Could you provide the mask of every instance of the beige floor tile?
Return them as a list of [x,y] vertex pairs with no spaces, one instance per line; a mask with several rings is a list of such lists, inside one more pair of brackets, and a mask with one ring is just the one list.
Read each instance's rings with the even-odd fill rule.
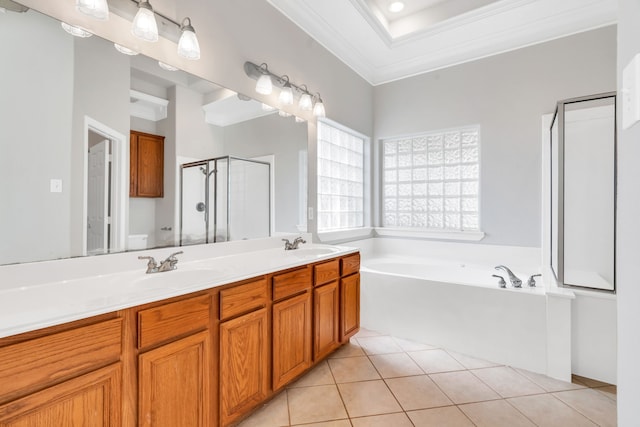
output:
[[471,373],[467,371],[460,371],[456,372],[449,372],[429,375],[440,388],[454,403],[459,404],[499,399],[499,395]]
[[592,389],[575,390],[554,393],[552,394],[591,420],[602,427],[616,426],[617,422],[617,413],[616,402],[600,393]]
[[580,384],[572,383],[555,379],[547,376],[522,369],[514,368],[517,372],[526,377],[548,392],[552,392],[570,390],[583,388],[586,386]]
[[288,386],[289,388],[300,387],[335,384],[334,378],[328,365],[326,361],[323,361],[299,379],[292,384]]
[[398,413],[396,414],[391,414],[381,415],[359,418],[353,418],[351,421],[354,427],[413,427],[413,425],[405,413]]
[[471,372],[482,380],[486,384],[505,398],[544,393],[545,391],[533,382],[518,373],[514,369],[504,366],[498,367],[473,370]]
[[481,359],[475,358],[459,353],[447,350],[447,354],[448,353],[462,365],[467,369],[477,369],[491,367],[500,366],[499,364]]
[[350,342],[344,345],[337,350],[328,357],[331,358],[340,358],[347,357],[364,356],[365,354],[363,350],[357,342],[356,340],[351,340]]
[[304,387],[287,389],[287,393],[289,404],[289,411],[291,424],[302,424],[316,422],[322,422],[349,418],[337,388],[335,385],[324,385],[322,386]]
[[359,331],[353,336],[356,338],[365,337],[378,336],[385,335],[376,331],[367,329],[361,327]]
[[482,402],[468,404],[459,406],[459,409],[463,411],[472,421],[477,427],[535,427],[535,425],[526,417],[504,400],[498,400],[494,401]]
[[420,343],[414,341],[393,337],[394,341],[406,352],[412,351],[429,350],[439,348],[436,346]]
[[595,424],[578,412],[550,394],[544,394],[540,395],[526,396],[508,399],[508,402],[539,426],[550,427],[595,427]]
[[424,374],[421,368],[416,364],[414,360],[405,353],[393,353],[391,354],[375,355],[369,356],[370,360],[383,378],[390,378]]
[[599,387],[593,389],[601,393],[615,401],[617,401],[617,387],[612,385],[611,386]]
[[591,388],[609,386],[612,385],[604,382],[589,378],[573,374],[572,377],[572,381],[576,383],[584,385]]
[[402,348],[398,345],[392,337],[388,336],[373,336],[369,337],[357,338],[358,344],[362,347],[366,354],[373,355],[378,354],[399,353],[403,352]]
[[380,379],[380,376],[371,362],[368,357],[364,356],[359,357],[341,358],[333,359],[329,359],[328,363],[335,379],[336,383],[342,383]]
[[426,374],[421,376],[415,376],[387,379],[386,383],[405,411],[453,405],[450,400]]
[[269,402],[262,408],[258,410],[248,418],[239,424],[238,427],[274,427],[289,426],[289,417],[287,397],[286,392],[281,393]]
[[445,351],[440,349],[436,349],[434,350],[427,350],[407,353],[427,374],[442,372],[456,371],[466,369]]
[[376,381],[372,381],[338,384],[339,390],[350,417],[351,418],[401,412],[402,409],[382,379]]
[[316,427],[352,427],[352,425],[349,419],[344,419],[342,420],[338,420],[326,422],[306,424],[301,424],[291,425],[293,426]]
[[407,412],[407,414],[413,423],[415,427],[474,427],[474,424],[455,406],[445,407]]

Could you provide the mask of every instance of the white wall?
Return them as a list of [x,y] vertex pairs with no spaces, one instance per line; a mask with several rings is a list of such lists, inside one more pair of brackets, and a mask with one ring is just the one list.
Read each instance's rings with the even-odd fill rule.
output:
[[[640,179],[640,169],[637,164],[640,157],[640,124],[637,123],[632,127],[624,131],[621,126],[622,120],[618,116],[618,211],[617,234],[617,274],[618,310],[618,422],[621,427],[636,426],[640,417],[640,408],[638,404],[640,396],[640,334],[637,329],[640,324],[640,276],[637,271],[640,258],[640,201],[638,186]],[[618,90],[622,86],[622,71],[633,56],[640,52],[640,3],[636,0],[619,0],[618,47]],[[618,112],[622,109],[618,98]]]
[[616,27],[607,27],[588,32],[379,86],[374,89],[374,105],[375,139],[474,124],[481,125],[481,228],[487,235],[481,243],[540,247],[541,208],[541,185],[540,118],[544,113],[553,112],[557,100],[615,90]]

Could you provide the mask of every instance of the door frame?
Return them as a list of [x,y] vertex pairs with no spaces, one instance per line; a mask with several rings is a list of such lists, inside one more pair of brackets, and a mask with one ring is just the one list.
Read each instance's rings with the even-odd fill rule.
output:
[[111,229],[109,253],[125,251],[127,224],[126,218],[127,210],[127,201],[129,184],[128,161],[128,147],[129,141],[127,137],[104,124],[88,116],[84,116],[83,129],[83,178],[82,255],[87,256],[87,228],[88,178],[88,164],[89,130],[111,141],[111,190],[110,194],[111,206]]

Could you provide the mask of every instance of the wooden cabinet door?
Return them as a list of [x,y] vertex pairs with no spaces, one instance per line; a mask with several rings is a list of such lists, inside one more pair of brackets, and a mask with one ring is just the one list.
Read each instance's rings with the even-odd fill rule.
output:
[[360,277],[359,273],[342,278],[340,282],[340,292],[341,296],[340,307],[340,338],[341,344],[345,342],[359,330],[360,312]]
[[131,131],[130,146],[130,160],[131,164],[130,179],[133,181],[130,184],[130,196],[135,197],[163,197],[164,153],[164,137],[160,136],[133,131]]
[[70,380],[0,406],[0,426],[5,427],[54,426],[77,427],[121,427],[121,407],[122,401],[121,378],[121,364],[117,363]]
[[139,355],[139,425],[156,427],[195,426],[207,427],[212,425],[211,412],[212,405],[210,395],[212,376],[211,367],[210,336],[207,330],[165,345]]
[[220,377],[221,417],[222,425],[226,426],[233,422],[253,408],[264,401],[268,395],[269,346],[268,327],[268,315],[266,307],[220,324]]
[[300,295],[282,301],[273,305],[273,371],[273,389],[278,390],[307,369],[311,364],[311,358],[312,342],[311,338],[312,330],[312,318],[311,295],[308,291]]
[[318,360],[325,356],[340,345],[339,338],[339,281],[334,281],[314,289],[314,360]]

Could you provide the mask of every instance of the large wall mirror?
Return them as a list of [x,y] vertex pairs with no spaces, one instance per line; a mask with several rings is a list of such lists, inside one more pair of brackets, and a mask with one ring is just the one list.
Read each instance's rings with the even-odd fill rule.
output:
[[[26,13],[0,12],[0,35],[7,42],[0,44],[3,68],[0,84],[0,145],[0,168],[3,178],[0,185],[0,265],[177,245],[183,240],[192,243],[203,242],[195,231],[186,240],[180,237],[182,187],[180,183],[181,165],[222,157],[246,159],[269,167],[260,170],[257,179],[254,168],[233,172],[244,180],[259,179],[260,185],[226,186],[234,192],[227,197],[243,201],[228,210],[238,219],[244,211],[249,221],[267,224],[260,232],[234,233],[236,239],[254,238],[276,233],[305,231],[306,194],[307,124],[278,114],[257,101],[179,70],[171,71],[160,67],[158,62],[142,55],[128,56],[116,50],[113,43],[95,36],[84,38],[74,37],[64,31],[59,21],[29,9]],[[153,167],[144,139],[136,153],[129,153],[132,132],[163,137],[161,160],[163,168],[161,196],[130,196],[130,164],[137,162],[143,168]],[[270,194],[269,200],[263,200],[263,216],[256,218],[252,201],[258,199],[247,192],[254,187]],[[187,208],[196,221],[205,220],[199,211],[205,201],[195,197]],[[211,172],[193,168],[199,179]]]
[[616,156],[616,97],[615,92],[559,101],[550,129],[551,143],[551,267],[560,285],[615,292]]

